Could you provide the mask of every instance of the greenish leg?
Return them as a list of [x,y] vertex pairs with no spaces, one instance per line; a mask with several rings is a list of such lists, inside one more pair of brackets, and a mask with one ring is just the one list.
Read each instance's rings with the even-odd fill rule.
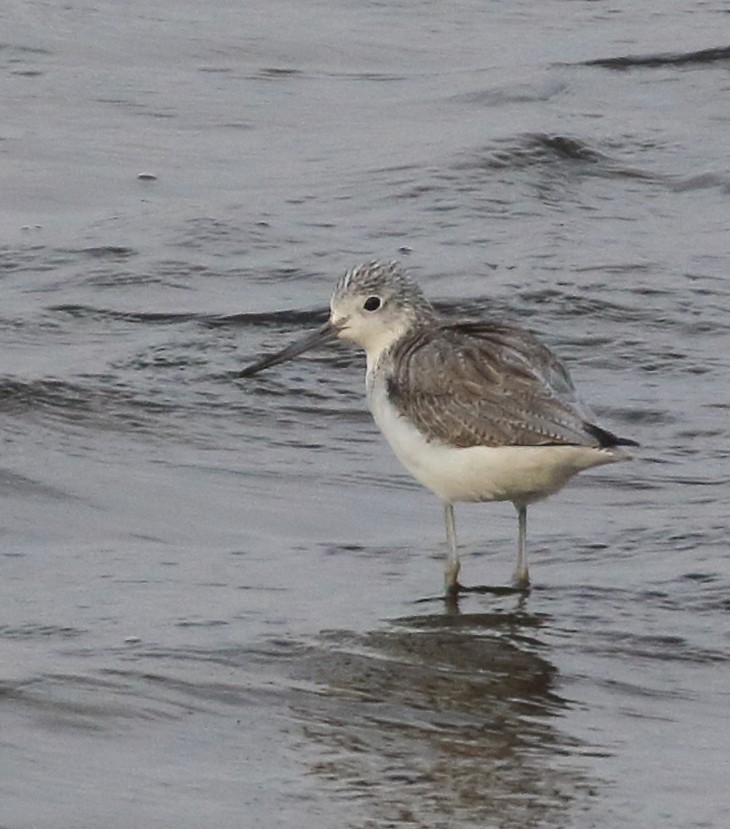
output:
[[527,563],[526,552],[527,518],[527,510],[526,505],[515,505],[518,513],[519,533],[519,543],[517,564],[513,578],[514,586],[520,589],[527,589],[530,583]]
[[457,545],[454,510],[452,504],[444,503],[444,517],[447,540],[449,548],[445,569],[445,589],[447,594],[452,595],[456,594],[460,587],[458,580],[460,566]]

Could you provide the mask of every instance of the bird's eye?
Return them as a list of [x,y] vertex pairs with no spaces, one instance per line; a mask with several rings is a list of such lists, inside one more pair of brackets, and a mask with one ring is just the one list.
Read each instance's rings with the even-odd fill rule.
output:
[[381,305],[381,299],[376,296],[369,296],[365,301],[363,306],[365,310],[370,311],[376,311]]

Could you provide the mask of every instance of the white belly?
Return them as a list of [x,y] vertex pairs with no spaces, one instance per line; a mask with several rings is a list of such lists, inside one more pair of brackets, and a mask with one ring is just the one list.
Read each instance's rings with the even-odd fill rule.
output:
[[432,491],[445,503],[510,500],[519,505],[525,505],[548,496],[563,487],[573,475],[588,468],[627,459],[628,455],[620,450],[573,446],[519,446],[458,448],[434,441],[429,441],[405,418],[400,416],[388,400],[384,384],[376,382],[368,390],[368,400],[374,419],[400,461],[416,480]]

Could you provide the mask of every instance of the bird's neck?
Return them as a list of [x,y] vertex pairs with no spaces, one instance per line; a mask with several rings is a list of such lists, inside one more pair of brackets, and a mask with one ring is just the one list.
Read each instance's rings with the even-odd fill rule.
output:
[[368,374],[372,373],[386,360],[396,344],[404,337],[409,335],[414,326],[410,323],[405,322],[401,327],[393,328],[383,329],[368,341],[365,347]]
[[375,382],[377,378],[390,375],[393,363],[393,354],[400,344],[416,336],[421,328],[419,321],[410,321],[399,328],[388,330],[387,335],[370,342],[365,349],[366,353],[367,369],[366,380],[368,388]]

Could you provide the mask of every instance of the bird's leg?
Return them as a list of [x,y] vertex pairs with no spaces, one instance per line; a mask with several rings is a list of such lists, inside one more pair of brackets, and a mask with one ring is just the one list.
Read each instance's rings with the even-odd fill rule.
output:
[[444,503],[444,518],[446,531],[447,541],[449,545],[449,550],[446,561],[445,572],[445,588],[447,595],[453,595],[457,594],[460,588],[458,581],[458,577],[460,566],[457,545],[454,511],[452,504]]
[[529,575],[526,556],[527,513],[526,505],[515,505],[518,513],[519,535],[519,540],[517,566],[514,573],[513,580],[515,587],[523,590],[529,588]]

